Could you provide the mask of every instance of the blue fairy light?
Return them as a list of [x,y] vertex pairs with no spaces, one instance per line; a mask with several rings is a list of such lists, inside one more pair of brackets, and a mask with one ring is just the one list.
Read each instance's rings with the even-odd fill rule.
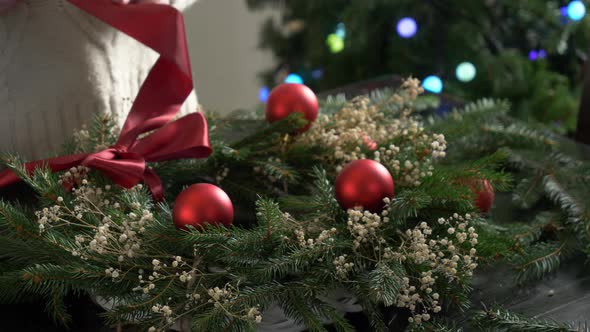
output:
[[560,14],[561,16],[566,17],[568,16],[568,8],[567,6],[563,6],[559,8]]
[[318,80],[322,78],[324,73],[323,69],[319,68],[318,69],[314,69],[311,74],[313,79]]
[[401,38],[409,38],[413,37],[416,33],[418,28],[416,21],[413,18],[409,17],[405,17],[401,19],[400,19],[397,24],[397,32]]
[[569,3],[567,7],[567,14],[570,19],[574,21],[578,21],[582,19],[585,15],[586,11],[586,8],[583,2],[578,0],[574,0]]
[[301,76],[297,74],[293,73],[292,73],[288,75],[287,76],[284,81],[284,83],[288,83],[303,84],[304,82]]
[[335,32],[336,35],[343,39],[346,37],[346,31],[345,24],[341,22],[337,24]]
[[270,93],[270,89],[266,86],[264,86],[259,89],[258,95],[260,102],[265,103],[268,99]]
[[433,75],[430,75],[425,78],[422,83],[423,88],[427,91],[433,93],[438,94],[442,92],[443,88],[443,83],[441,79],[437,76]]

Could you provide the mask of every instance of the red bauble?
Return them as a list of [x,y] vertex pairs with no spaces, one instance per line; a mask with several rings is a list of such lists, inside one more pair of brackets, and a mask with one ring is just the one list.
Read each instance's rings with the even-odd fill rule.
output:
[[267,121],[271,123],[281,120],[287,117],[292,113],[300,111],[309,122],[306,126],[300,129],[301,132],[308,130],[313,122],[318,117],[319,106],[317,98],[313,91],[303,84],[296,84],[286,83],[278,86],[271,91],[265,106],[265,112]]
[[378,162],[367,159],[363,159],[354,161],[345,166],[338,176],[335,184],[336,194],[336,198],[342,208],[348,209],[361,206],[365,209],[378,214],[383,208],[383,199],[387,197],[392,198],[394,194],[394,184],[392,176],[386,168]]
[[480,210],[481,213],[488,213],[491,209],[493,205],[494,199],[494,190],[488,180],[478,180],[472,185],[472,189],[476,196],[475,203],[476,207]]
[[206,224],[215,225],[221,224],[228,226],[232,225],[234,214],[233,204],[227,194],[220,188],[211,184],[202,183],[192,185],[180,193],[176,199],[173,210],[173,221],[177,228],[186,230],[188,225],[198,228]]

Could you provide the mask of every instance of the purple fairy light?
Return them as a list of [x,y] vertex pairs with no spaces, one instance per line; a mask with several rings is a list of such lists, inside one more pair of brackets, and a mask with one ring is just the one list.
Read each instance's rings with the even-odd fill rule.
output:
[[538,58],[541,59],[545,59],[547,55],[545,50],[543,49],[542,49],[538,51]]

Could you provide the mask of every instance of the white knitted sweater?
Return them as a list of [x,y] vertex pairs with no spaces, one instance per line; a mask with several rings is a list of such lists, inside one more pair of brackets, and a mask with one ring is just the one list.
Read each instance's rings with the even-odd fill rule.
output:
[[[58,153],[62,143],[98,112],[111,113],[121,127],[143,81],[157,58],[157,54],[126,35],[90,16],[65,0],[26,0],[0,18],[0,151],[17,153],[26,160],[44,158]],[[183,107],[182,112],[186,113],[197,110],[197,100],[194,91]],[[196,0],[171,0],[172,4],[179,9],[184,9]]]

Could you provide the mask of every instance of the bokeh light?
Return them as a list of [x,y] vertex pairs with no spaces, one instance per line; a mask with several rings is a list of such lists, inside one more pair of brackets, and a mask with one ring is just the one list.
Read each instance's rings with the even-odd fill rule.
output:
[[270,89],[268,87],[264,86],[259,89],[258,95],[260,102],[265,103],[268,99],[270,93]]
[[405,18],[400,19],[397,24],[397,31],[399,35],[403,38],[409,38],[413,37],[416,33],[418,28],[417,25],[416,21],[412,18],[408,17],[403,17]]
[[291,73],[285,78],[284,83],[288,83],[303,84],[304,82],[301,76],[297,74],[293,73]]
[[437,76],[433,75],[429,75],[431,76],[427,76],[422,82],[422,85],[425,90],[429,92],[437,94],[442,92],[443,88],[443,83],[441,79]]
[[337,53],[341,52],[344,48],[344,39],[336,34],[334,33],[327,36],[326,43],[332,53]]
[[475,77],[477,72],[476,68],[472,63],[468,62],[462,62],[457,66],[456,71],[456,76],[459,81],[464,82],[468,82],[472,81]]
[[316,68],[318,69],[314,69],[311,73],[313,79],[318,80],[322,78],[324,74],[324,70],[320,68]]
[[343,23],[338,23],[336,28],[335,33],[336,35],[343,39],[346,37],[346,31],[345,24]]
[[560,14],[561,16],[566,17],[568,16],[568,8],[567,6],[563,6],[559,8]]
[[574,21],[578,21],[582,19],[585,15],[586,11],[586,8],[583,2],[578,0],[574,0],[569,3],[567,7],[567,13],[569,18]]
[[535,50],[531,50],[528,55],[529,59],[532,61],[533,61],[537,60],[538,56],[538,52]]
[[542,49],[538,51],[538,58],[541,59],[545,59],[547,56],[546,51]]

